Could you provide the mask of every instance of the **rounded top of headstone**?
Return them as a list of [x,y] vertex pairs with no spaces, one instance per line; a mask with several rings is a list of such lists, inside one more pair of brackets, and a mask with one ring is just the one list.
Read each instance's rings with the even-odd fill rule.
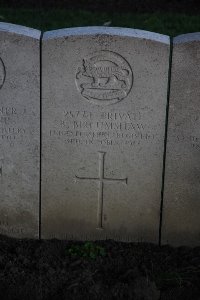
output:
[[68,28],[50,31],[45,32],[43,38],[43,40],[60,38],[65,37],[75,36],[94,35],[104,34],[105,35],[112,35],[116,36],[129,37],[142,39],[151,40],[162,43],[169,44],[170,44],[170,41],[169,36],[147,31],[137,29],[125,28],[115,27],[95,26],[92,26],[88,27],[80,27]]
[[188,43],[193,42],[198,41],[196,42],[200,41],[200,32],[196,32],[194,33],[190,33],[184,34],[174,37],[173,42],[175,43],[173,44]]
[[22,35],[33,38],[38,39],[40,39],[41,33],[41,31],[27,27],[19,25],[8,23],[0,22],[0,32],[5,32],[12,33],[20,35]]

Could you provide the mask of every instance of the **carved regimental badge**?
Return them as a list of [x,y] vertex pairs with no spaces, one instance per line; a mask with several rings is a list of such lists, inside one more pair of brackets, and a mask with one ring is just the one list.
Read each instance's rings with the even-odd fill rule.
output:
[[3,62],[1,58],[0,59],[0,89],[1,89],[4,83],[5,79],[5,67]]
[[120,101],[126,97],[130,91],[132,84],[133,80],[133,76],[131,68],[127,61],[120,55],[110,51],[99,51],[94,54],[89,56],[82,60],[82,66],[78,68],[76,75],[76,84],[82,96],[91,102],[100,105],[107,105],[116,103]]

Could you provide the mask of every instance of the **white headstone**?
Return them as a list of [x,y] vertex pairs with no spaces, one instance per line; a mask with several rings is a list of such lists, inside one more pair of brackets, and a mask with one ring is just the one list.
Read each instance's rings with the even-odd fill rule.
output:
[[39,210],[39,181],[40,127],[40,57],[40,31],[35,30],[21,26],[4,23],[0,23],[0,234],[3,234],[15,237],[21,237],[38,238]]
[[165,123],[169,60],[169,37],[139,30],[117,28],[95,27],[58,30],[45,33],[43,39],[43,80],[42,137],[43,141],[42,184],[42,237],[48,237],[83,239],[95,239],[112,238],[118,240],[124,240],[128,239],[136,241],[142,240],[158,242],[159,221]]
[[166,159],[166,168],[163,210],[162,243],[168,243],[176,246],[181,245],[200,245],[200,66],[200,33],[180,35],[174,39],[173,47],[171,87],[169,109],[168,133]]

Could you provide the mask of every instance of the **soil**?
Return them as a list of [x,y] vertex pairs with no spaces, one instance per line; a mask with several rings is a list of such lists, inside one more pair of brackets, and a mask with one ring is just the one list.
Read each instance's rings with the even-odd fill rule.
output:
[[90,242],[63,241],[54,239],[52,240],[27,240],[14,239],[3,236],[0,236],[0,300],[15,300],[21,299],[36,300],[53,300],[89,299],[93,300],[100,299],[117,299],[154,300],[200,300],[200,247],[193,248],[185,247],[174,248],[169,246],[164,246],[160,247],[156,245],[144,243],[128,243],[116,242],[111,240]]

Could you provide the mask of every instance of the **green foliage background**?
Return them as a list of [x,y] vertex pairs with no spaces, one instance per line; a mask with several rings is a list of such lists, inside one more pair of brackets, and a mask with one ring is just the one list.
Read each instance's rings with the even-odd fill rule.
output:
[[105,23],[115,27],[124,27],[141,29],[174,36],[181,34],[200,31],[200,15],[192,15],[172,13],[141,13],[143,14],[135,13],[127,13],[95,12],[83,10],[49,9],[51,10],[41,9],[25,9],[19,8],[15,9],[9,8],[4,8],[0,6],[0,22],[6,22],[23,25],[45,31],[55,29],[72,27],[83,26],[103,26]]

